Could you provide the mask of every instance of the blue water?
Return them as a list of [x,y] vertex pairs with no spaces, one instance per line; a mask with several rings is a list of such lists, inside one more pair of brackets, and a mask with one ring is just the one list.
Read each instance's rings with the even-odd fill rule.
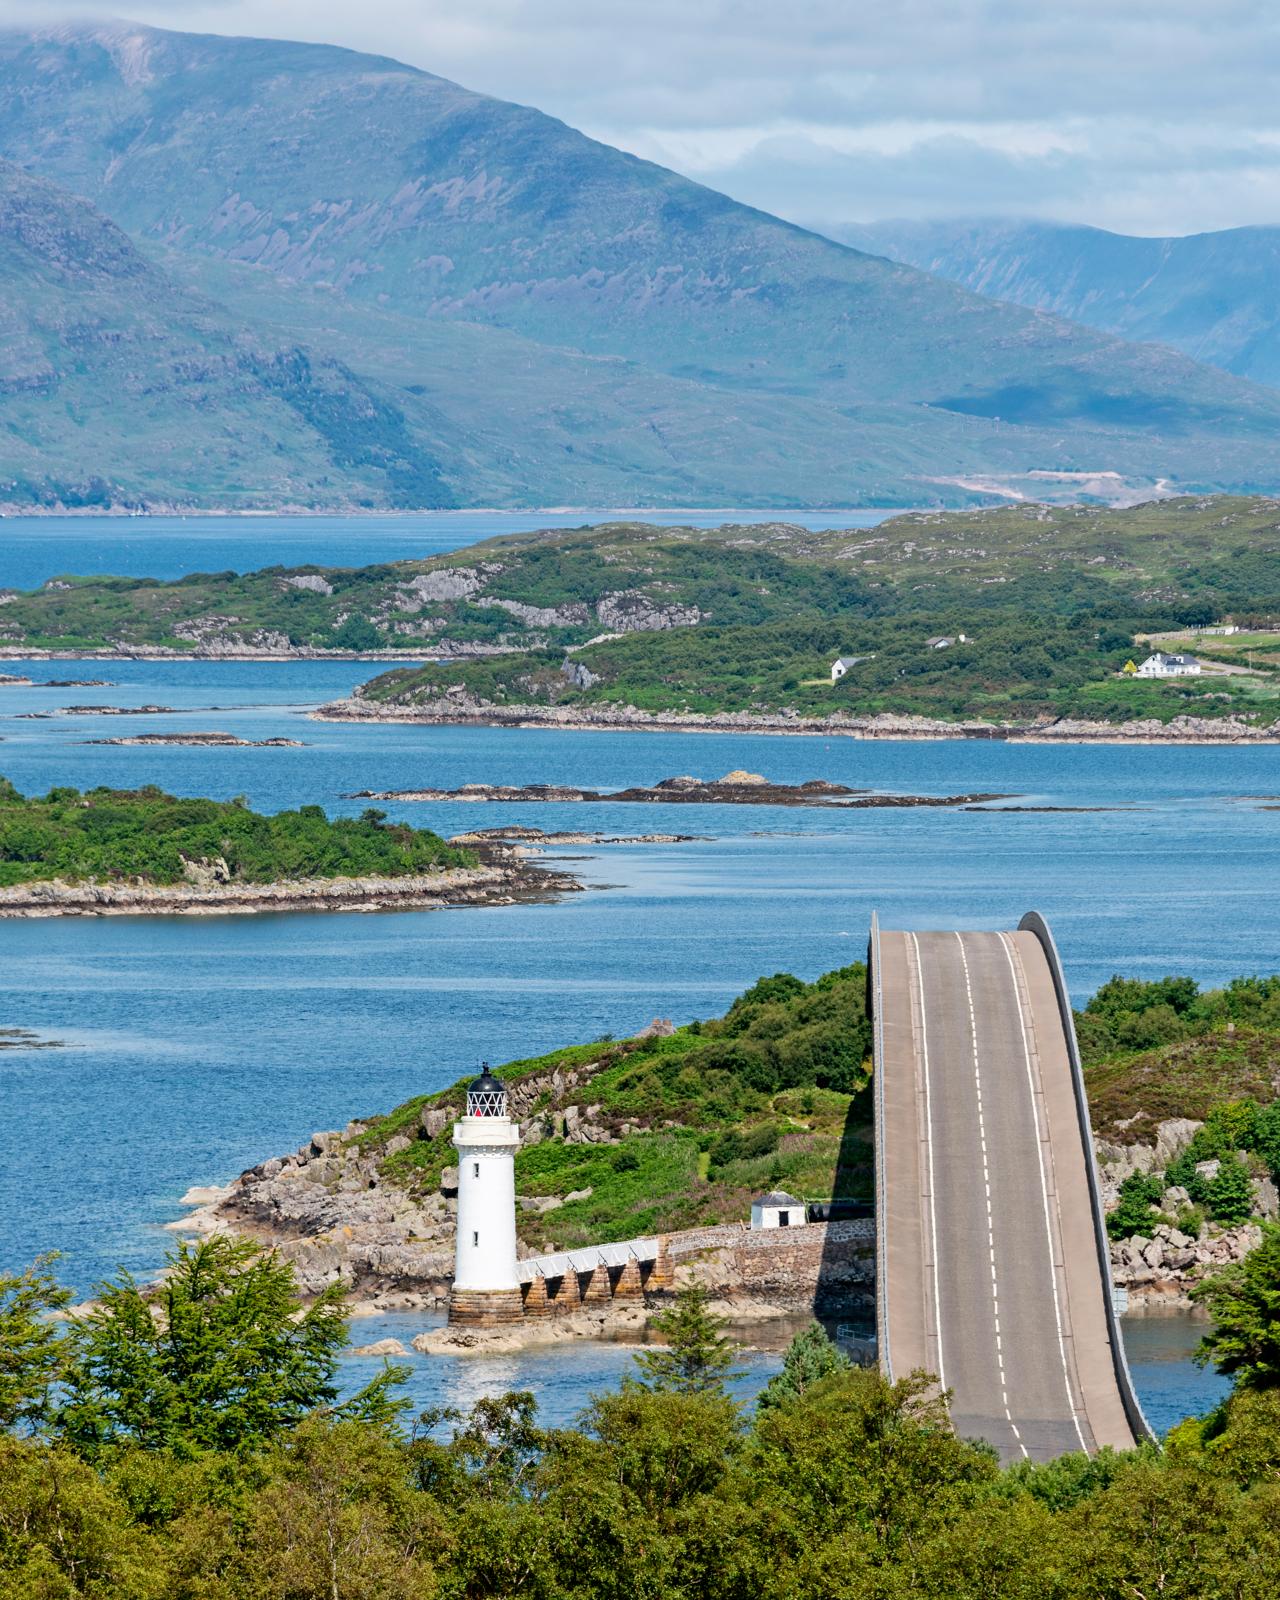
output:
[[348,566],[432,556],[503,534],[634,518],[662,525],[708,527],[727,522],[787,521],[806,528],[871,527],[892,513],[881,511],[622,511],[615,509],[562,509],[530,512],[438,512],[337,517],[230,516],[226,517],[16,517],[0,520],[0,588],[32,589],[56,574],[107,574],[175,579],[192,572],[246,571],[278,564]]
[[[162,1230],[189,1184],[218,1181],[323,1129],[453,1081],[483,1057],[499,1061],[610,1032],[624,1036],[655,1017],[713,1016],[761,973],[787,969],[807,978],[861,957],[872,908],[890,925],[1009,925],[1033,905],[1051,918],[1077,999],[1117,970],[1144,977],[1185,971],[1208,983],[1276,967],[1280,941],[1280,814],[1244,797],[1280,794],[1280,754],[1270,749],[1045,747],[976,742],[864,743],[843,739],[342,725],[307,721],[306,707],[347,691],[363,670],[353,663],[28,663],[31,676],[107,676],[109,689],[0,688],[0,770],[30,793],[58,784],[163,785],[180,793],[245,796],[266,810],[312,801],[356,811],[351,789],[555,779],[603,789],[688,772],[711,778],[738,766],[792,783],[816,776],[892,791],[1016,793],[1020,803],[1112,807],[1101,812],[1002,814],[933,810],[828,811],[721,807],[392,805],[392,812],[446,832],[510,821],[613,832],[688,832],[706,837],[683,845],[573,848],[589,890],[559,904],[416,914],[0,921],[0,1023],[66,1041],[64,1050],[0,1051],[0,1266],[60,1247],[66,1279],[84,1289],[119,1265],[151,1273],[173,1237]],[[305,739],[303,750],[95,748],[85,740],[140,730],[207,729]],[[24,719],[22,713],[87,702],[174,705],[172,717]]]
[[[563,1346],[514,1354],[410,1355],[395,1360],[410,1369],[402,1393],[417,1413],[430,1406],[449,1406],[464,1411],[482,1397],[522,1388],[535,1392],[543,1426],[566,1426],[576,1420],[591,1394],[613,1388],[634,1369],[635,1348],[624,1343],[583,1343],[567,1353]],[[1199,1316],[1163,1311],[1151,1314],[1134,1313],[1122,1319],[1122,1327],[1131,1373],[1147,1420],[1159,1437],[1190,1414],[1208,1412],[1229,1390],[1229,1381],[1198,1368],[1191,1358],[1206,1323]],[[741,1374],[729,1387],[737,1399],[750,1403],[779,1368],[786,1341],[804,1322],[792,1323],[729,1330],[747,1345],[766,1344],[768,1348],[745,1348],[736,1364]],[[408,1348],[414,1335],[443,1321],[440,1314],[398,1312],[357,1319],[352,1323],[353,1344],[364,1345],[386,1337],[397,1337]],[[383,1358],[348,1356],[343,1361],[342,1382],[352,1390],[369,1381],[384,1367]]]

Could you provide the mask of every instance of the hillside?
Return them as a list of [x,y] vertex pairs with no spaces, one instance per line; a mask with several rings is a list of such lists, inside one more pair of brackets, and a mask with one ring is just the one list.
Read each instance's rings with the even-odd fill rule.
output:
[[122,230],[82,199],[0,162],[0,504],[105,508],[167,502],[232,507],[261,502],[352,507],[368,504],[444,505],[451,501],[434,464],[439,448],[426,429],[412,427],[400,406],[367,386],[339,361],[291,339],[250,328],[223,307],[181,286],[141,255]]
[[1137,346],[997,302],[801,230],[594,141],[531,109],[498,101],[394,62],[322,46],[171,34],[124,23],[13,32],[0,36],[0,154],[91,199],[151,252],[256,325],[314,333],[373,390],[393,392],[411,438],[436,433],[443,492],[461,504],[580,500],[587,491],[613,503],[963,503],[999,484],[1067,497],[1100,481],[1107,495],[1166,480],[1192,488],[1270,486],[1280,474],[1280,398],[1163,350]]
[[[889,712],[997,720],[1071,716],[1113,721],[1193,715],[1271,722],[1280,703],[1280,661],[1265,634],[1186,641],[1209,661],[1209,675],[1158,684],[1119,678],[1147,634],[1193,629],[1225,614],[1263,623],[1280,615],[1280,508],[1273,500],[1182,499],[1121,510],[1027,506],[898,517],[872,530],[808,531],[782,524],[701,529],[620,523],[499,538],[439,557],[353,569],[306,568],[191,575],[179,581],[56,577],[35,593],[0,593],[0,646],[7,652],[125,650],[219,655],[320,653],[429,655],[432,664],[385,674],[360,691],[364,714],[420,712],[448,721],[493,707],[624,708],[669,712],[783,712],[806,717]],[[842,654],[860,658],[841,684],[830,683],[830,661]],[[953,641],[941,651],[927,644],[939,635]]]
[[1056,315],[1132,340],[1159,342],[1203,362],[1261,383],[1280,387],[1280,227],[1247,227],[1185,237],[1155,238],[1119,235],[1094,228],[1032,221],[977,221],[891,223],[835,228],[834,237],[934,273],[978,293]]

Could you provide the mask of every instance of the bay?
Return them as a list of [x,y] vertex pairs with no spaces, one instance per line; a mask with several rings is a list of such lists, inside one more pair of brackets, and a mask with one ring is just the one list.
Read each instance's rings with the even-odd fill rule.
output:
[[248,571],[274,565],[353,566],[433,556],[504,534],[623,520],[640,520],[662,525],[710,527],[729,522],[786,521],[806,528],[871,527],[892,513],[873,510],[721,510],[707,511],[553,508],[526,512],[468,511],[342,516],[80,516],[12,517],[0,519],[0,588],[33,589],[56,575],[109,575],[174,579],[196,572]]
[[[1117,970],[1143,978],[1184,971],[1207,983],[1276,968],[1280,941],[1280,817],[1257,798],[1279,792],[1273,749],[1015,745],[960,741],[881,743],[832,738],[352,725],[308,721],[308,708],[347,691],[365,670],[355,663],[33,662],[31,676],[104,676],[109,688],[0,688],[0,770],[28,793],[63,784],[133,787],[152,781],[182,794],[243,795],[263,810],[316,801],[336,812],[362,809],[352,790],[549,780],[606,789],[688,772],[710,778],[739,767],[792,783],[815,777],[901,793],[1009,792],[1017,805],[1100,809],[1032,811],[893,809],[844,812],[727,806],[493,806],[387,803],[392,814],[448,833],[511,821],[616,834],[676,832],[703,836],[678,845],[574,847],[575,869],[591,887],[557,905],[373,915],[289,915],[0,922],[0,1026],[29,1028],[64,1048],[0,1051],[0,1266],[17,1267],[44,1249],[62,1249],[64,1277],[82,1291],[121,1264],[144,1276],[159,1266],[188,1185],[219,1181],[324,1129],[450,1082],[475,1067],[610,1033],[623,1037],[659,1014],[677,1022],[718,1013],[760,974],[789,969],[807,979],[862,957],[872,908],[891,926],[1008,926],[1033,906],[1050,917],[1078,1000]],[[133,732],[205,729],[306,740],[303,750],[103,747],[86,741]],[[91,700],[113,705],[169,704],[175,713],[140,717],[27,716]],[[583,1358],[606,1370],[610,1351]]]

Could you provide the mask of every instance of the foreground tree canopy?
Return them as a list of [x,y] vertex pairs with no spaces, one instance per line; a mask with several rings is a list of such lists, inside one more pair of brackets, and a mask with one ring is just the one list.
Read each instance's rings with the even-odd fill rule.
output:
[[[700,1291],[682,1291],[665,1323],[668,1359],[641,1362],[637,1380],[590,1400],[574,1429],[543,1430],[528,1393],[481,1401],[468,1416],[438,1410],[403,1428],[389,1393],[394,1370],[346,1405],[335,1403],[336,1356],[347,1336],[340,1301],[328,1295],[303,1312],[285,1267],[223,1240],[176,1251],[163,1288],[142,1292],[125,1277],[101,1289],[96,1313],[57,1332],[44,1317],[65,1301],[46,1263],[0,1282],[0,1595],[22,1600],[472,1600],[509,1595],[541,1600],[916,1600],[1137,1600],[1270,1600],[1280,1586],[1280,1390],[1270,1357],[1241,1368],[1235,1393],[1211,1418],[1182,1424],[1164,1448],[1000,1469],[990,1450],[957,1437],[927,1374],[896,1381],[847,1365],[816,1326],[799,1336],[753,1417],[724,1388],[731,1353]],[[1280,1285],[1272,1235],[1243,1274],[1250,1289],[1218,1325],[1223,1366]]]

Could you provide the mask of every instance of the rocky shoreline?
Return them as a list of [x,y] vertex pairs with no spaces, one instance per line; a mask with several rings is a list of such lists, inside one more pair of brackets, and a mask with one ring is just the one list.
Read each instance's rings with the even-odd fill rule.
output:
[[308,714],[317,720],[404,723],[428,725],[548,728],[582,731],[657,731],[776,734],[895,740],[979,739],[1027,743],[1106,743],[1126,745],[1280,745],[1280,721],[1260,728],[1233,716],[1221,718],[1176,717],[1167,724],[1151,719],[1112,723],[1063,718],[1004,724],[977,720],[949,722],[922,716],[892,713],[861,716],[837,713],[821,718],[750,712],[699,713],[645,712],[632,707],[499,705],[462,694],[405,706],[367,699],[357,693],[319,707]]
[[72,883],[54,879],[0,888],[0,919],[28,917],[246,914],[267,912],[423,910],[550,901],[583,888],[577,878],[503,854],[503,858],[475,867],[394,878],[345,877],[252,884],[210,881],[167,885],[132,883]]
[[[264,1161],[222,1188],[192,1188],[183,1199],[193,1212],[168,1227],[184,1234],[236,1233],[275,1249],[293,1265],[303,1296],[312,1297],[334,1282],[342,1283],[356,1316],[399,1310],[443,1310],[447,1304],[453,1264],[457,1171],[445,1167],[437,1186],[414,1194],[384,1172],[383,1161],[446,1133],[457,1108],[426,1102],[414,1122],[380,1145],[364,1137],[373,1125],[355,1121],[342,1130],[317,1133],[294,1153]],[[869,1306],[875,1280],[870,1221],[796,1227],[776,1240],[753,1233],[742,1222],[707,1226],[667,1236],[677,1284],[698,1281],[716,1298],[718,1310],[740,1322],[765,1324],[811,1312],[815,1280],[803,1265],[805,1248],[830,1260],[826,1229],[847,1231],[849,1258],[825,1291],[849,1306]],[[1241,1259],[1261,1238],[1256,1219],[1230,1229],[1207,1222],[1196,1239],[1153,1213],[1150,1231],[1111,1244],[1112,1277],[1136,1311],[1190,1309],[1193,1286],[1210,1271]],[[487,1329],[438,1327],[413,1339],[419,1353],[500,1352],[593,1339],[640,1339],[646,1324],[646,1308],[633,1302],[582,1308],[558,1317]],[[1133,1171],[1158,1171],[1186,1147],[1200,1123],[1178,1118],[1158,1125],[1154,1144],[1097,1143],[1104,1204],[1114,1207],[1120,1183]],[[600,1063],[557,1068],[513,1084],[513,1109],[526,1141],[545,1137],[546,1099],[585,1086]],[[539,1218],[567,1202],[554,1196],[516,1198],[521,1256],[546,1250]],[[563,1129],[567,1142],[608,1142],[605,1126],[577,1114]],[[1256,1210],[1274,1217],[1278,1208],[1274,1188],[1260,1182]],[[784,1244],[797,1260],[774,1261]],[[1181,1192],[1172,1192],[1166,1210],[1178,1204]],[[801,1237],[822,1234],[820,1246]]]

